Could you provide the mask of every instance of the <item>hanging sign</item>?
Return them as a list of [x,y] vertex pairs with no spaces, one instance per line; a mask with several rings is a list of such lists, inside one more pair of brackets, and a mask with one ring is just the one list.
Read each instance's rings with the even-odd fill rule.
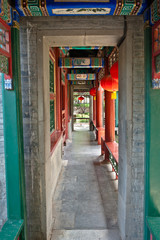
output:
[[9,75],[4,74],[4,86],[6,90],[13,90],[13,82]]

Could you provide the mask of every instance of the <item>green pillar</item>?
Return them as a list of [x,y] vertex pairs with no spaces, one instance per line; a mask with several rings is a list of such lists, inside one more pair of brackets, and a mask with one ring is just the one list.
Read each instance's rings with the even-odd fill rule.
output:
[[151,29],[151,28],[148,23],[145,28],[144,33],[144,51],[145,57],[144,55],[145,61],[145,211],[144,218],[145,216],[144,222],[145,226],[144,227],[144,238],[145,240],[149,239],[149,233],[146,224],[146,218],[149,214],[149,194],[150,190],[149,181],[150,177],[149,173],[150,161],[150,113],[151,115],[150,108],[150,101],[151,81],[152,77],[151,75],[152,51]]
[[[4,131],[5,149],[6,167],[7,189],[7,197],[8,219],[24,219],[24,223],[26,227],[26,214],[25,191],[24,163],[23,135],[22,109],[21,87],[20,70],[20,48],[19,33],[19,29],[12,27],[11,32],[12,54],[13,80],[14,86],[14,90],[12,91],[5,90],[3,86],[3,101],[4,123]],[[21,237],[26,240],[26,235],[25,230]]]

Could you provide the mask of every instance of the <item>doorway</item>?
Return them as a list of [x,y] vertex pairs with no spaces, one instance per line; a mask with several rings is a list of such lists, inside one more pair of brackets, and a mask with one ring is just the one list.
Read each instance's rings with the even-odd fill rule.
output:
[[[48,92],[48,86],[49,58],[48,53],[50,47],[69,46],[116,46],[123,35],[124,25],[124,18],[121,16],[92,16],[86,16],[80,17],[77,16],[73,17],[33,18],[23,19],[21,37],[23,43],[21,48],[23,49],[22,53],[26,52],[26,58],[22,59],[22,68],[23,70],[28,62],[28,72],[22,73],[23,97],[27,88],[30,92],[29,99],[23,102],[24,122],[24,136],[28,136],[29,133],[27,124],[29,124],[30,135],[34,132],[40,138],[34,138],[34,136],[30,139],[24,137],[25,143],[31,150],[25,149],[26,168],[28,169],[26,175],[28,190],[30,190],[29,186],[40,182],[40,186],[34,193],[36,198],[39,196],[41,200],[36,206],[30,206],[31,199],[26,200],[28,208],[32,213],[32,208],[37,207],[39,212],[41,208],[40,224],[40,228],[44,235],[49,233],[50,227],[51,197],[54,191],[50,192],[50,189],[54,189],[58,178],[57,174],[52,173],[53,167],[56,171],[59,162],[58,157],[55,158],[50,156],[50,147],[48,109],[48,103],[49,99]],[[120,52],[119,60],[120,62],[120,70],[119,103],[120,107],[119,112],[119,141],[120,145],[119,152],[119,171],[118,212],[119,223],[121,235],[124,240],[127,235],[130,240],[136,233],[137,239],[142,239],[143,231],[143,227],[138,234],[136,230],[143,225],[143,213],[144,207],[143,194],[144,178],[143,180],[144,170],[144,73],[143,66],[144,60],[143,43],[144,39],[143,32],[143,20],[141,16],[132,17],[128,16],[127,21],[129,27],[126,38],[119,48]],[[30,178],[29,171],[34,170],[30,165],[31,160],[37,163],[35,173],[36,179]],[[31,105],[36,112],[31,111],[31,119],[26,121],[26,111]],[[131,213],[130,209],[138,209]],[[52,176],[57,177],[51,182]],[[136,186],[138,180],[140,187]],[[60,172],[60,166],[56,172]],[[40,171],[37,176],[37,169]],[[38,50],[43,48],[43,52]],[[35,91],[30,91],[31,87]],[[138,103],[140,97],[141,104]],[[58,147],[61,148],[60,142]],[[61,154],[57,151],[58,156]]]

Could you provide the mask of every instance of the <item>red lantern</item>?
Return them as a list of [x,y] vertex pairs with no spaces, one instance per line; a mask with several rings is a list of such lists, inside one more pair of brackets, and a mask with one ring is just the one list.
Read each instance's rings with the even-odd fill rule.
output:
[[115,62],[112,66],[110,70],[110,73],[112,77],[113,78],[118,81],[118,62],[119,61]]
[[90,89],[90,95],[92,96],[96,96],[96,88],[94,87]]
[[101,81],[101,85],[103,89],[108,91],[113,92],[118,91],[118,81],[112,78],[111,75],[107,75],[109,76],[104,76]]
[[78,98],[79,102],[80,101],[84,100],[84,98],[85,97],[81,96],[79,97]]

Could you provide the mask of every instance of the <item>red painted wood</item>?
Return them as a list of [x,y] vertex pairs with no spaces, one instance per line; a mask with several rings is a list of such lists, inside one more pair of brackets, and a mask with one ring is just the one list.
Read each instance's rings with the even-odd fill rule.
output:
[[115,142],[105,142],[105,144],[108,149],[112,154],[118,164],[119,155],[118,150],[118,144]]
[[96,100],[93,96],[93,121],[96,127]]
[[9,25],[1,18],[0,19],[0,28],[1,28],[5,30],[9,33],[9,52],[6,51],[0,48],[0,54],[1,54],[9,58],[9,74],[8,74],[12,79],[12,59],[11,44],[11,29]]
[[54,131],[51,137],[51,156],[53,154],[54,150],[55,150],[58,143],[61,138],[62,134],[62,132],[60,131]]
[[68,111],[68,83],[67,76],[67,72],[66,70],[65,79],[65,123],[66,127],[65,136],[67,140],[68,138],[68,118],[69,120]]
[[99,145],[101,145],[101,138],[103,137],[104,139],[105,132],[105,128],[101,127],[96,127],[97,135],[98,146]]
[[105,141],[107,142],[111,142],[115,141],[115,100],[113,99],[111,99],[111,92],[105,91]]
[[97,112],[96,117],[96,126],[99,127],[103,127],[103,118],[102,113],[103,115],[102,106],[102,100],[103,102],[102,97],[103,90],[100,84],[99,85],[97,80],[96,87],[96,114]]
[[[113,99],[111,99],[111,92],[105,91],[105,141],[107,142],[111,142],[115,141],[115,100]],[[105,150],[105,158],[108,162],[109,160],[109,152],[106,148]]]
[[[160,78],[160,73],[156,73],[155,58],[157,56],[160,54],[160,49],[157,49],[155,52],[154,46],[155,42],[154,35],[154,31],[160,24],[160,19],[152,28],[152,79],[158,78],[159,80]],[[157,42],[158,45],[159,40],[158,42],[158,38],[156,42]]]

